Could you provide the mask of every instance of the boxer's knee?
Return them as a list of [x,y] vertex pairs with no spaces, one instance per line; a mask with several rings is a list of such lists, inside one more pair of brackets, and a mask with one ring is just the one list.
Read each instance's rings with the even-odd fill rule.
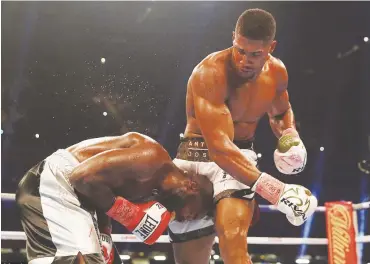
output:
[[247,201],[235,198],[224,198],[217,204],[216,213],[216,229],[219,240],[220,251],[225,263],[247,263],[247,242],[246,238],[253,215],[254,203],[253,201]]
[[254,205],[254,201],[248,201],[235,198],[225,198],[220,200],[216,208],[216,230],[218,235],[222,235],[226,238],[236,238],[240,236],[246,236],[253,216]]

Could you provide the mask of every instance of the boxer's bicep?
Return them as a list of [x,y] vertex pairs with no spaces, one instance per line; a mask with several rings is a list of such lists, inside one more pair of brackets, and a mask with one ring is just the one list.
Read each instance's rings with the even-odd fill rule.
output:
[[295,123],[294,116],[291,105],[289,99],[289,95],[287,90],[288,84],[288,76],[287,71],[284,65],[278,65],[276,72],[277,86],[276,95],[274,99],[271,104],[271,106],[268,112],[269,120],[270,125],[276,137],[279,138],[284,130],[290,127],[295,127]]
[[221,136],[225,136],[231,139],[233,138],[233,134],[232,119],[229,111],[225,104],[220,105],[214,104],[206,99],[201,97],[197,97],[196,100],[195,115],[203,135],[209,140]]
[[97,184],[100,183],[112,188],[122,185],[127,179],[133,175],[140,175],[140,171],[144,171],[150,166],[154,164],[155,160],[157,148],[149,144],[141,144],[140,146],[128,148],[111,149],[98,154],[80,163],[72,172],[71,176],[69,178],[72,184],[76,184],[79,182],[84,184],[93,182]]
[[272,102],[268,114],[270,118],[278,117],[283,114],[290,108],[291,108],[289,100],[289,95],[287,89],[289,80],[287,71],[284,65],[280,60],[275,66],[273,71],[274,77],[276,80],[276,93],[275,97]]
[[276,95],[276,96],[272,102],[271,106],[268,112],[269,117],[272,118],[279,118],[279,116],[284,114],[287,110],[291,108],[291,106],[289,100],[289,96],[287,90],[284,90]]
[[212,76],[196,76],[190,83],[193,93],[195,117],[202,133],[209,148],[212,148],[213,143],[218,143],[224,139],[232,140],[234,136],[234,129],[231,114],[225,102],[226,87],[217,81],[217,77]]
[[98,227],[100,232],[105,234],[110,235],[112,231],[112,225],[110,217],[103,211],[99,210],[96,210]]

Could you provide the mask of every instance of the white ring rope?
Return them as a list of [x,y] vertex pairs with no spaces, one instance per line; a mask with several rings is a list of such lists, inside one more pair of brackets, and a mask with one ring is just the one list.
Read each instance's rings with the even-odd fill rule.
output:
[[4,201],[15,201],[15,194],[9,193],[1,193],[1,200]]
[[[248,237],[247,240],[249,244],[254,244],[277,245],[299,245],[303,244],[310,245],[327,245],[329,241],[325,238],[300,238],[278,237]],[[1,240],[26,240],[26,236],[24,232],[16,231],[1,231]],[[114,242],[131,243],[141,243],[141,241],[137,239],[135,235],[129,234],[112,234],[112,238]],[[370,234],[365,236],[360,236],[356,238],[356,243],[370,243]],[[162,235],[157,241],[156,243],[170,243],[168,235]],[[218,243],[218,239],[216,236],[215,242]]]
[[[299,238],[277,237],[248,237],[247,240],[249,244],[281,245],[299,245],[303,244],[310,245],[327,245],[328,243],[327,238]],[[17,231],[1,231],[1,240],[26,240],[25,232]],[[135,235],[129,234],[112,234],[112,238],[114,242],[131,243],[137,243],[142,242],[137,239]],[[359,210],[366,209],[370,208],[370,202],[363,202],[365,203],[353,204],[353,210]],[[5,201],[15,201],[15,194],[9,193],[1,193],[1,199]],[[359,236],[355,239],[357,243],[370,243],[370,234],[365,236]],[[272,205],[260,205],[258,206],[266,212],[277,211],[276,207]],[[157,243],[170,243],[168,235],[162,235],[157,241]],[[324,206],[320,206],[316,208],[316,212],[325,212],[326,208]],[[214,242],[218,243],[218,238],[216,237]]]
[[[365,202],[357,204],[353,204],[353,209],[356,210],[369,209],[370,207],[370,201],[366,202]],[[1,200],[4,201],[15,201],[15,194],[9,193],[1,193]],[[267,212],[272,211],[278,211],[276,206],[272,205],[259,205],[260,209],[261,209]],[[325,206],[319,206],[314,210],[317,212],[325,212],[326,210]]]

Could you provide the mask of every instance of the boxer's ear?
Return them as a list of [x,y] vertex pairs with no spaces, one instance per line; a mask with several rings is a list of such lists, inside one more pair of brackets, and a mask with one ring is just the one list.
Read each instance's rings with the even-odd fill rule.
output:
[[168,174],[164,179],[161,184],[161,189],[165,191],[173,190],[178,188],[182,188],[180,187],[183,186],[184,179],[183,177],[179,177],[177,174]]
[[191,179],[189,179],[186,183],[185,185],[187,190],[192,193],[195,193],[199,191],[199,184],[195,181]]
[[193,181],[192,180],[190,187],[191,185],[191,189],[194,191],[198,191],[199,190],[199,186],[197,182]]
[[270,45],[269,49],[269,53],[272,54],[275,49],[277,43],[276,40],[273,40]]
[[192,173],[187,172],[189,171],[184,171],[184,173],[187,177],[185,185],[188,190],[193,191],[198,191],[199,189],[199,185],[196,180],[196,175]]

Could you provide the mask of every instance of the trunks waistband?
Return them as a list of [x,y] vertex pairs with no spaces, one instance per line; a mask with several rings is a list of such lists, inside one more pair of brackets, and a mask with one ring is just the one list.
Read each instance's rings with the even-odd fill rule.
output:
[[[198,162],[212,162],[209,156],[208,148],[203,138],[180,138],[180,144],[178,148],[176,158],[179,159]],[[248,149],[253,150],[253,140],[235,140],[234,143],[241,149]]]
[[168,233],[171,240],[171,243],[179,243],[186,242],[191,240],[198,239],[205,236],[211,235],[215,233],[215,227],[216,226],[212,225],[200,229],[184,233],[174,233],[170,230],[172,229],[168,229]]

